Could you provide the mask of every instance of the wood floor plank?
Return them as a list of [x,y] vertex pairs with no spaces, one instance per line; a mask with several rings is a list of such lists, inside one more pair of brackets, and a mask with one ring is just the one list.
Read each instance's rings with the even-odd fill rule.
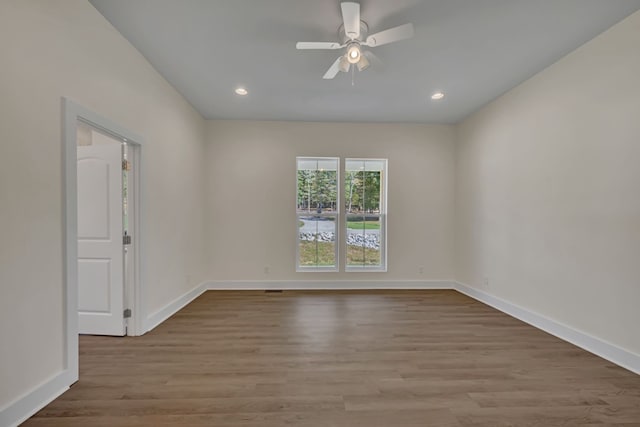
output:
[[613,364],[454,291],[286,291],[282,293],[214,291],[207,292],[146,336],[121,338],[80,336],[80,380],[72,388],[23,424],[28,427],[93,426],[99,427],[184,426],[269,427],[289,425],[305,427],[530,426],[640,426],[640,377]]

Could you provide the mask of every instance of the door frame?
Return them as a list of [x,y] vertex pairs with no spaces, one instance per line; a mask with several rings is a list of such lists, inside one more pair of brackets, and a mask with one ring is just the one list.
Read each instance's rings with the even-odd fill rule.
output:
[[77,261],[78,257],[77,244],[77,122],[81,121],[126,143],[133,148],[134,155],[133,164],[133,190],[131,196],[133,204],[133,219],[136,243],[133,247],[132,261],[134,268],[134,278],[125,287],[125,298],[132,297],[133,301],[129,301],[129,306],[132,310],[132,317],[128,319],[127,335],[141,335],[145,332],[143,328],[144,310],[144,290],[139,258],[142,252],[143,232],[140,219],[143,206],[141,202],[140,180],[142,162],[141,154],[143,143],[142,137],[63,96],[62,101],[63,120],[62,127],[63,156],[62,160],[63,198],[62,212],[63,222],[63,251],[64,315],[65,365],[77,382],[78,376],[78,358],[79,354],[78,339],[78,274]]

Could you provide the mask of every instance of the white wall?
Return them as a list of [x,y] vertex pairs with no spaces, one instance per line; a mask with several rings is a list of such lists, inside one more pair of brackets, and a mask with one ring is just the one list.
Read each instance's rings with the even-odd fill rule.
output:
[[142,182],[144,246],[143,277],[147,286],[147,311],[151,314],[205,279],[203,270],[204,184],[203,161],[205,121],[88,2],[81,0],[8,0],[0,3],[0,156],[3,160],[0,174],[0,261],[0,409],[55,375],[63,368],[63,315],[62,250],[63,246],[62,187],[61,97],[66,96],[95,112],[144,137]]
[[[547,69],[479,111],[458,126],[456,158],[456,276],[458,280],[634,353],[640,356],[640,281],[640,53],[640,13],[636,13]],[[484,286],[484,277],[489,279],[489,287]]]
[[[207,239],[209,243],[208,277],[214,280],[445,280],[453,278],[453,218],[454,160],[453,129],[449,126],[425,125],[226,121],[211,121],[208,125],[208,142],[206,159],[208,199],[207,214]],[[296,156],[320,156],[388,158],[388,271],[384,273],[295,273],[296,219],[295,215],[296,173]],[[269,266],[270,274],[264,274],[264,266]]]

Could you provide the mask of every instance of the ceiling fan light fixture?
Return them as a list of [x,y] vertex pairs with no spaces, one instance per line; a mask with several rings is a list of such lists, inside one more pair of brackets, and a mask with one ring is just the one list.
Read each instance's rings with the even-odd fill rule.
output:
[[349,71],[351,64],[347,57],[347,55],[343,55],[340,59],[339,66],[339,70],[346,73],[347,72]]
[[357,64],[358,71],[363,71],[369,67],[370,65],[370,63],[366,57],[366,55],[361,55],[361,57]]
[[354,43],[350,45],[347,51],[347,58],[350,64],[356,64],[360,61],[361,55],[362,57],[361,52],[359,45]]
[[434,100],[440,100],[444,98],[445,94],[443,92],[437,91],[439,92],[436,92],[431,95],[431,99]]
[[241,87],[239,87],[235,89],[235,92],[237,95],[244,96],[248,94],[248,92],[245,88]]

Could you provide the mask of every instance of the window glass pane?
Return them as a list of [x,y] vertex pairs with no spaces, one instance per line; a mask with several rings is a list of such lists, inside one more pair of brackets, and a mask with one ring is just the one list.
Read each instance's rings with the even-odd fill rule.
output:
[[357,268],[386,269],[384,249],[385,251],[386,187],[386,159],[345,159],[344,190],[344,203],[346,214],[346,240],[347,245],[346,262],[346,268]]
[[296,205],[298,228],[298,253],[297,266],[298,270],[313,269],[336,271],[338,266],[337,257],[338,249],[337,238],[338,210],[338,176],[339,158],[297,158],[297,198]]
[[298,158],[297,183],[297,212],[318,213],[337,211],[338,190],[337,171],[338,163],[337,159],[318,159]]
[[302,267],[333,267],[337,266],[336,257],[336,230],[337,222],[335,216],[322,216],[314,215],[310,216],[298,215],[299,235],[298,265]]
[[384,160],[352,160],[348,159],[345,163],[345,176],[344,180],[345,196],[345,207],[347,214],[352,213],[384,213],[382,209],[384,201],[383,196]]
[[374,266],[378,267],[382,266],[381,247],[381,217],[373,215],[365,215],[361,216],[355,215],[347,215],[347,251],[346,260],[347,266]]

